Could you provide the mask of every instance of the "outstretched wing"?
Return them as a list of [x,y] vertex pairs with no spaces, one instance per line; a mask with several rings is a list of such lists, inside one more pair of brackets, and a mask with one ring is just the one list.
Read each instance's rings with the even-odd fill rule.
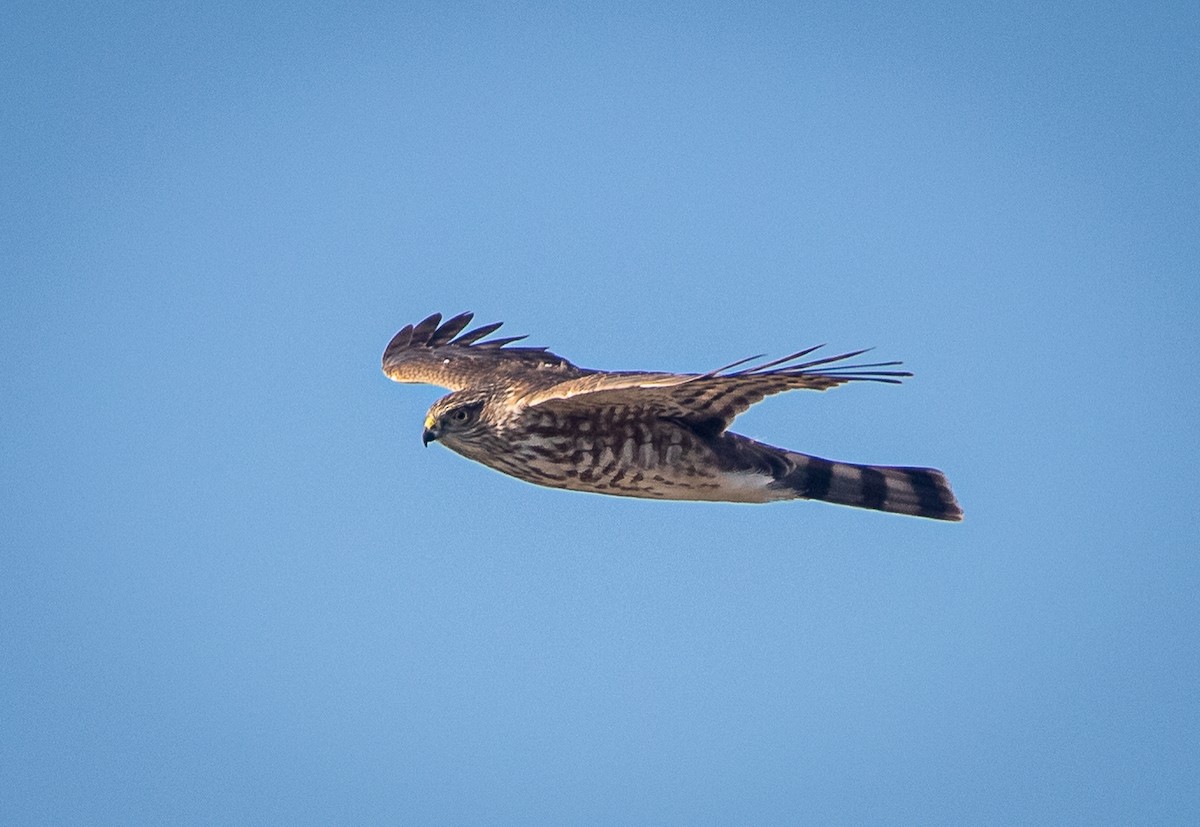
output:
[[474,316],[467,311],[441,323],[441,314],[435,313],[415,325],[407,325],[395,335],[383,353],[382,368],[387,376],[396,382],[433,384],[455,391],[494,384],[510,383],[519,378],[535,387],[555,384],[587,373],[542,347],[505,347],[526,337],[520,336],[478,341],[495,332],[503,323],[487,324],[462,333]]
[[869,381],[895,384],[912,373],[896,370],[881,370],[901,365],[895,361],[861,364],[845,363],[867,351],[863,350],[797,363],[822,346],[815,346],[778,360],[739,370],[732,370],[760,357],[752,357],[704,374],[638,373],[597,373],[566,381],[531,395],[524,400],[526,404],[563,412],[593,410],[609,406],[637,409],[662,417],[679,419],[702,431],[716,434],[725,430],[735,417],[768,395],[796,389],[823,390],[853,381]]

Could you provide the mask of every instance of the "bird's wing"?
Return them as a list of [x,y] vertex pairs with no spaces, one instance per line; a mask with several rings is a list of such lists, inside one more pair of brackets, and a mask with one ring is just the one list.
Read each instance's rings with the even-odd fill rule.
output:
[[463,313],[443,322],[440,314],[433,314],[415,325],[407,325],[395,335],[383,353],[382,369],[387,376],[396,382],[433,384],[454,391],[497,384],[511,384],[518,380],[527,387],[544,387],[586,374],[566,360],[542,348],[504,346],[525,338],[520,336],[479,341],[496,331],[502,323],[487,324],[462,333],[473,317],[473,313]]
[[862,350],[808,361],[799,361],[822,346],[816,346],[777,360],[738,370],[733,369],[762,357],[752,357],[704,374],[640,373],[595,373],[567,380],[529,395],[521,401],[525,404],[563,413],[593,411],[599,408],[616,407],[641,410],[657,416],[682,420],[694,427],[715,434],[724,431],[735,417],[768,395],[796,389],[823,390],[853,381],[899,383],[902,377],[912,376],[908,371],[892,370],[899,362],[856,364],[846,362],[866,352]]

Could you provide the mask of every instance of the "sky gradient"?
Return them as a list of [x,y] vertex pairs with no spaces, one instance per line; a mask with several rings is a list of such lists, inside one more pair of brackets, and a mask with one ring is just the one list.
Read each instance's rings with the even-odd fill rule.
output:
[[[1196,498],[1200,291],[1200,13],[1194,3],[1114,4],[694,5],[388,4],[284,6],[10,3],[0,15],[0,274],[0,400],[0,821],[7,823],[1112,823],[1200,821],[1200,568]],[[860,385],[770,398],[737,421],[739,433],[833,459],[943,468],[967,513],[959,526],[805,502],[750,506],[639,501],[539,489],[420,443],[423,412],[443,391],[387,382],[378,358],[394,331],[431,313],[466,310],[590,368],[696,370],[824,342],[902,360],[916,375],[900,387]]]

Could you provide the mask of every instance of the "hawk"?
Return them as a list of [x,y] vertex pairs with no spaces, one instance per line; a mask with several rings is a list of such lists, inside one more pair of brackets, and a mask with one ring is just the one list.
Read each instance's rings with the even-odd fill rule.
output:
[[395,382],[435,384],[453,391],[431,406],[424,421],[423,443],[437,441],[461,455],[528,482],[556,488],[642,498],[760,503],[779,500],[806,499],[949,521],[960,521],[963,514],[943,474],[936,469],[864,465],[833,461],[764,444],[726,430],[736,417],[766,396],[794,389],[823,390],[850,382],[897,383],[912,373],[893,369],[900,362],[851,363],[866,350],[804,360],[822,346],[810,347],[781,359],[746,367],[763,356],[752,357],[706,373],[610,372],[581,368],[542,347],[510,346],[525,336],[487,339],[502,323],[489,324],[464,332],[474,315],[464,312],[444,322],[438,313],[398,331],[383,353],[382,371]]

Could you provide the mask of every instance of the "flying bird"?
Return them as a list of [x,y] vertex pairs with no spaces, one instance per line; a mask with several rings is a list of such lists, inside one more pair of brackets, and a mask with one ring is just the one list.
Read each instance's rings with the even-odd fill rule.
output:
[[852,363],[866,350],[808,359],[820,346],[807,348],[784,358],[746,367],[763,356],[752,357],[706,373],[612,372],[581,368],[542,347],[510,346],[526,336],[487,338],[502,325],[496,322],[464,332],[474,315],[464,312],[444,322],[438,313],[398,331],[382,354],[382,371],[395,382],[434,384],[452,391],[431,406],[424,421],[423,443],[437,442],[470,459],[533,484],[579,491],[644,498],[759,503],[804,498],[948,521],[962,520],[962,512],[942,472],[931,468],[880,466],[837,462],[768,445],[726,430],[739,414],[769,395],[796,389],[824,390],[850,382],[898,383],[912,373],[894,369],[900,362]]

